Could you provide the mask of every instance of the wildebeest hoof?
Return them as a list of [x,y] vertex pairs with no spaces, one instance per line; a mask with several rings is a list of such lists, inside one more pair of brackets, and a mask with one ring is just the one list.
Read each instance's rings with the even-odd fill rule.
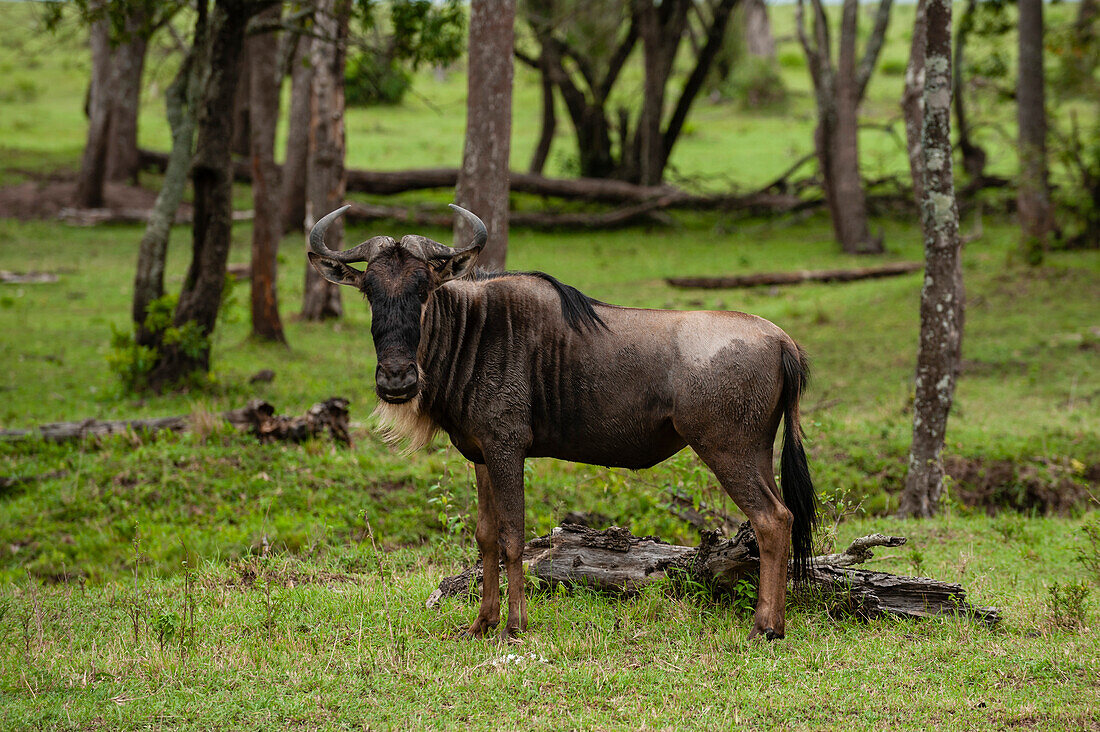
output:
[[499,625],[499,621],[493,622],[478,618],[469,628],[458,632],[454,637],[459,640],[467,640],[483,638],[487,633],[493,630]]
[[771,626],[762,630],[755,626],[750,632],[748,636],[749,640],[759,637],[769,641],[776,640],[784,638],[784,633],[776,632]]

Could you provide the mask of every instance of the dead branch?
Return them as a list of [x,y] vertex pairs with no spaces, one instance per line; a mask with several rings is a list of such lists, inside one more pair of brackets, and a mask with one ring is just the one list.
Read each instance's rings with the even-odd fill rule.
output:
[[[550,535],[531,540],[525,547],[523,559],[527,573],[538,582],[551,585],[582,586],[618,595],[632,595],[647,585],[670,578],[727,591],[759,570],[759,549],[750,524],[745,521],[732,538],[723,538],[718,532],[703,532],[700,547],[673,546],[653,537],[636,537],[619,526],[602,531],[567,524],[554,529]],[[905,538],[875,534],[857,539],[841,553],[814,557],[807,582],[830,606],[840,604],[859,617],[891,615],[916,619],[954,613],[993,624],[1000,619],[996,608],[974,606],[967,601],[965,589],[959,585],[926,578],[899,576],[850,568],[873,557],[872,549],[881,546],[893,547],[905,544]],[[427,600],[427,607],[438,607],[445,598],[480,594],[482,577],[480,562],[456,576],[445,578]]]
[[18,272],[4,270],[0,270],[0,284],[32,284],[55,283],[59,279],[57,273],[36,271]]
[[666,280],[672,287],[712,289],[751,287],[765,285],[787,285],[808,282],[845,282],[902,275],[922,270],[923,264],[916,262],[896,262],[878,266],[850,269],[839,269],[811,271],[807,270],[712,277],[689,277],[667,278]]
[[[300,442],[327,431],[334,440],[347,446],[351,443],[348,427],[348,401],[338,396],[315,404],[303,415],[295,417],[276,415],[273,405],[261,399],[253,399],[245,407],[221,413],[215,417],[239,429],[246,429],[259,438],[261,442],[283,441]],[[18,430],[0,430],[0,439],[41,439],[51,442],[62,442],[120,434],[149,433],[164,431],[180,432],[194,429],[196,418],[192,415],[126,420],[89,420],[49,423],[30,429]]]

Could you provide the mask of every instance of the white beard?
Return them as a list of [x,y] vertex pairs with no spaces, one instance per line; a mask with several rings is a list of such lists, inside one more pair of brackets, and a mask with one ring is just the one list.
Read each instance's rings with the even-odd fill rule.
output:
[[421,387],[416,396],[405,403],[393,404],[380,399],[372,415],[377,424],[380,437],[391,447],[397,447],[402,441],[406,442],[401,454],[410,454],[428,445],[439,428],[429,416],[422,411],[422,397],[424,385],[423,371],[420,375]]

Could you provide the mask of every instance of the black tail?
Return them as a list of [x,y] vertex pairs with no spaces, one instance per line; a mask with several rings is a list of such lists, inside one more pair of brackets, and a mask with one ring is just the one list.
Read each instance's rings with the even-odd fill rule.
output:
[[809,379],[809,365],[804,353],[798,346],[785,344],[782,353],[783,384],[781,397],[784,414],[784,439],[781,457],[781,481],[784,502],[793,515],[792,538],[792,554],[793,578],[797,581],[805,579],[813,551],[813,532],[818,520],[818,504],[802,442],[802,433],[799,415],[799,401]]

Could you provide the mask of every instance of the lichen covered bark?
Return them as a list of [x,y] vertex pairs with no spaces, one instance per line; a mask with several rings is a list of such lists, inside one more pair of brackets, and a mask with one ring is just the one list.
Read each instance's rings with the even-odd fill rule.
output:
[[941,453],[959,367],[964,308],[964,293],[960,262],[961,244],[958,231],[958,214],[954,191],[950,137],[951,71],[951,5],[949,0],[928,0],[926,10],[925,83],[923,97],[922,153],[924,170],[922,216],[925,247],[926,274],[921,294],[921,326],[915,385],[913,440],[910,453],[906,485],[901,499],[900,514],[906,516],[929,516],[935,513],[942,493],[944,474]]

